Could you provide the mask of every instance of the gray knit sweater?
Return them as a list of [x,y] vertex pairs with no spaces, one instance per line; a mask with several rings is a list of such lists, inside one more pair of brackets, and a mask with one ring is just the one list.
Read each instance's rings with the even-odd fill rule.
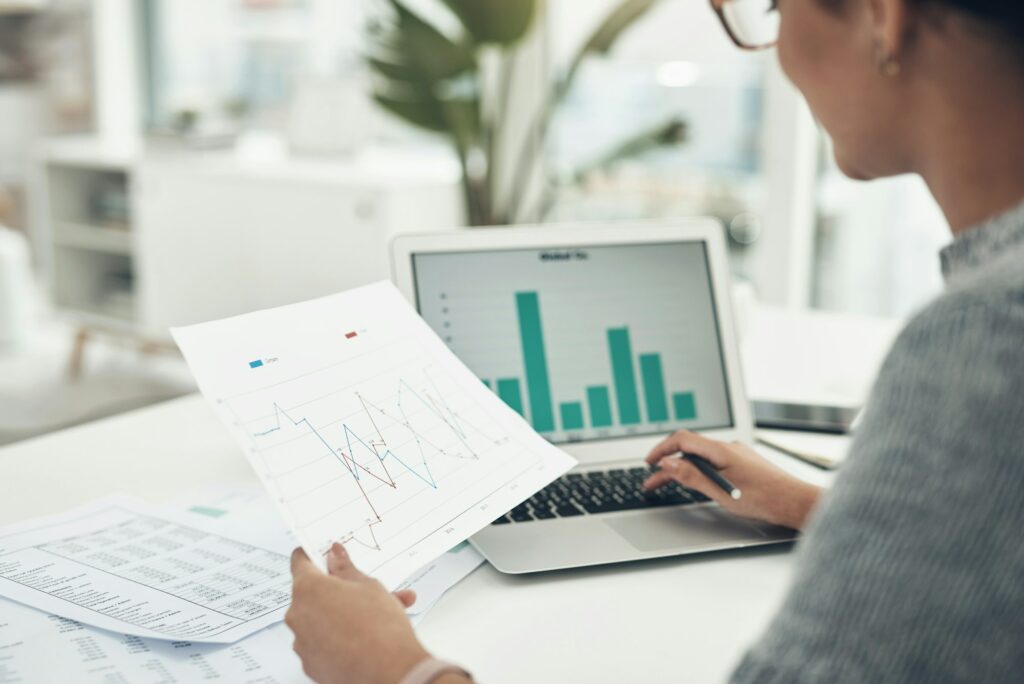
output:
[[816,513],[798,550],[798,569],[784,606],[732,677],[735,682],[858,682],[1024,682],[1024,209],[1023,205],[962,235],[941,253],[947,291],[911,321],[898,339],[880,373],[847,462]]

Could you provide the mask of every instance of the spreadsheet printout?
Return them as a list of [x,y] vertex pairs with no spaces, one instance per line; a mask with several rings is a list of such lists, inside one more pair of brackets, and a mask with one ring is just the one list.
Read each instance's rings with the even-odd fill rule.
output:
[[217,644],[151,639],[101,630],[55,614],[37,610],[0,598],[0,683],[19,684],[33,682],[73,682],[77,684],[111,684],[121,682],[136,684],[171,684],[177,682],[229,682],[233,684],[304,684],[310,681],[303,673],[300,661],[291,648],[292,635],[283,624],[272,626],[234,644]]
[[152,507],[126,498],[100,501],[56,517],[32,521],[0,529],[0,595],[48,612],[112,631],[150,638],[231,643],[282,620],[290,601],[291,579],[287,550],[256,545],[213,531],[196,517]]
[[[181,499],[181,505],[189,514],[212,518],[211,525],[230,536],[244,533],[249,539],[256,530],[261,541],[288,548],[298,545],[297,539],[289,529],[262,487],[237,484],[227,486],[219,485],[192,492]],[[396,589],[410,589],[416,592],[417,601],[405,611],[415,625],[422,620],[445,594],[463,580],[485,561],[483,556],[466,541],[427,563],[408,577]]]

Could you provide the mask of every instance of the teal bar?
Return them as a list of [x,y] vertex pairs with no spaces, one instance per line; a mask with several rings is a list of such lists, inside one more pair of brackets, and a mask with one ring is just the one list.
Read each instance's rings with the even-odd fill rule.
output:
[[516,302],[530,411],[533,427],[539,432],[552,432],[555,428],[554,414],[543,335],[538,294],[534,292],[518,292],[516,296]]
[[689,392],[675,393],[672,398],[674,407],[675,417],[678,420],[691,420],[696,419],[697,415],[696,404],[694,394]]
[[587,388],[587,398],[590,414],[592,427],[599,428],[610,427],[612,424],[612,417],[610,401],[610,394],[607,386],[595,386]]
[[568,402],[560,404],[560,410],[562,426],[565,431],[579,430],[583,429],[584,425],[583,407],[581,402]]
[[635,374],[628,328],[616,328],[607,330],[607,335],[620,422],[623,425],[639,424],[641,421]]
[[522,397],[519,379],[511,378],[513,379],[499,379],[497,382],[497,391],[499,398],[503,401],[519,414],[524,416]]
[[483,381],[482,379],[483,384],[489,389],[493,389],[492,386],[491,382],[488,380],[484,379]]
[[644,393],[649,422],[666,422],[669,417],[664,378],[660,354],[642,354],[639,358],[644,389]]

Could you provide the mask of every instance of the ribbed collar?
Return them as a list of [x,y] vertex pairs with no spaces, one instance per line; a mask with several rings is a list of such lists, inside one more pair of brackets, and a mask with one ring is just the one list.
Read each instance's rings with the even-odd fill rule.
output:
[[1013,209],[963,232],[940,253],[943,274],[947,283],[988,265],[1011,249],[1024,246],[1024,202]]

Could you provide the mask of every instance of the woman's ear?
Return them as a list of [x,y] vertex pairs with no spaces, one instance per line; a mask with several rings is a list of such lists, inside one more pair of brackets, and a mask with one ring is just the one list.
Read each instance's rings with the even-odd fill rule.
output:
[[893,75],[892,71],[898,71],[899,65],[906,49],[911,10],[909,4],[910,0],[867,0],[867,6],[873,39],[875,44],[875,57],[878,68],[889,75]]

